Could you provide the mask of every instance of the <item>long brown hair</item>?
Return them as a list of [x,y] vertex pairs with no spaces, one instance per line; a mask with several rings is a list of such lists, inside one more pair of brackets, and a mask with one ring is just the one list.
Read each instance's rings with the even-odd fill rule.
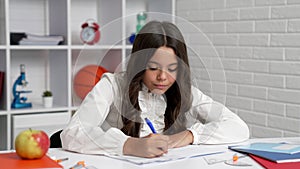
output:
[[165,127],[163,131],[167,134],[175,133],[185,129],[185,118],[184,113],[190,109],[192,100],[191,95],[191,85],[190,72],[186,46],[182,35],[179,29],[174,24],[167,22],[151,21],[144,26],[137,35],[134,42],[132,52],[126,68],[126,85],[123,97],[122,120],[124,125],[122,131],[127,135],[134,137],[139,137],[140,127],[142,121],[140,118],[140,113],[141,113],[138,101],[138,94],[142,87],[141,85],[145,70],[148,62],[158,48],[164,46],[172,48],[177,56],[178,63],[178,67],[176,81],[164,94],[167,101],[167,107],[164,116]]

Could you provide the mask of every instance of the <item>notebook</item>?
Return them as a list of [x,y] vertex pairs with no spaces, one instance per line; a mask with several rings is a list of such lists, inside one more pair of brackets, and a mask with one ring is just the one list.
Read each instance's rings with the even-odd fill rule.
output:
[[32,160],[21,159],[15,152],[12,152],[8,153],[0,153],[0,160],[1,168],[8,169],[62,169],[63,167],[59,164],[46,155],[40,159],[36,159]]
[[299,168],[300,164],[300,162],[281,163],[276,163],[265,159],[254,155],[249,154],[251,155],[248,155],[262,166],[267,169],[294,169]]
[[290,154],[299,153],[300,151],[300,144],[294,144],[282,142],[280,143],[270,143],[258,142],[256,143],[249,144],[247,145],[233,146],[231,147],[236,149],[243,150],[254,150],[263,151],[272,152],[283,153]]
[[282,153],[272,152],[262,151],[254,150],[236,149],[232,149],[231,147],[232,150],[244,153],[246,153],[258,156],[269,160],[278,163],[296,162],[300,162],[300,153],[290,154]]

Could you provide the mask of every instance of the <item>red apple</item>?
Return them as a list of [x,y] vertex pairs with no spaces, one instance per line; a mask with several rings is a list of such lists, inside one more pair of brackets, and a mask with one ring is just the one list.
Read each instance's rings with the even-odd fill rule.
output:
[[40,130],[36,130],[28,129],[29,130],[25,130],[19,133],[17,137],[16,136],[15,145],[16,152],[21,158],[28,159],[35,159],[42,158],[47,152],[49,148],[50,144],[50,140],[48,136],[45,132]]

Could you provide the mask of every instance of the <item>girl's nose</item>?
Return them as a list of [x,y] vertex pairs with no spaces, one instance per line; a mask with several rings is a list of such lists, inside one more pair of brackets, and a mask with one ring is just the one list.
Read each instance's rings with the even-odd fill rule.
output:
[[159,70],[159,72],[157,76],[157,79],[162,81],[166,80],[167,76],[167,72],[163,71],[164,70]]

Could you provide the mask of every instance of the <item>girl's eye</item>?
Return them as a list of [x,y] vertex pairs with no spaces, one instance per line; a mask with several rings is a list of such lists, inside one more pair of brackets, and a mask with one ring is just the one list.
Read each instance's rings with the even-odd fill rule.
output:
[[168,71],[171,72],[176,72],[177,71],[177,67],[175,68],[169,68]]
[[154,71],[159,69],[156,67],[148,67],[148,69]]

